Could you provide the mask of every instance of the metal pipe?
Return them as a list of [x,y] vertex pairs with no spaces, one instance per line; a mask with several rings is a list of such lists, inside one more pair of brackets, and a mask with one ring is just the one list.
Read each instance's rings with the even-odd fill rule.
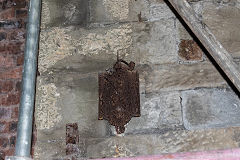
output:
[[38,50],[39,36],[40,18],[41,4],[41,0],[30,0],[30,3],[28,13],[27,35],[26,39],[24,55],[24,61],[22,81],[22,89],[19,115],[17,133],[17,138],[15,150],[15,157],[30,157],[31,146],[32,134],[32,123],[34,107],[36,81],[37,59]]

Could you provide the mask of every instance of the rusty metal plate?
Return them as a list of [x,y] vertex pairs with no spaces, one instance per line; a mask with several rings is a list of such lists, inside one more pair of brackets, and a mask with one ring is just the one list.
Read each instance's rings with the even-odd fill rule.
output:
[[115,126],[116,130],[118,134],[124,133],[125,129],[125,125],[130,121],[132,117],[140,117],[140,107],[139,84],[139,76],[138,72],[134,70],[135,64],[134,62],[127,63],[126,61],[122,60],[118,60],[115,64],[112,69],[107,70],[106,73],[100,73],[99,76],[99,120],[108,120],[111,125]]

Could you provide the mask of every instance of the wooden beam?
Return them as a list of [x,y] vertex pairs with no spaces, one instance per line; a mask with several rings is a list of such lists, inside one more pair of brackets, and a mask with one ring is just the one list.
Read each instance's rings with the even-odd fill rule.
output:
[[240,74],[237,68],[238,68],[236,64],[233,62],[233,58],[232,57],[221,44],[210,30],[207,25],[203,23],[192,8],[187,1],[188,0],[166,0],[170,2],[177,12],[182,18],[192,31],[208,51],[209,53],[220,67],[235,86],[238,90],[240,93]]

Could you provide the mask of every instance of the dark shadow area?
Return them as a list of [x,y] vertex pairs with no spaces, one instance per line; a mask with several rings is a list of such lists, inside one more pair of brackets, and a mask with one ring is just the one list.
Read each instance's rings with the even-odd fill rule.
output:
[[175,15],[176,17],[184,27],[191,36],[195,42],[196,42],[205,54],[207,57],[215,67],[231,88],[236,94],[240,99],[240,92],[238,90],[228,77],[217,63],[213,58],[209,52],[207,50],[196,36],[188,26],[182,18],[174,8],[168,0],[164,0],[164,1]]

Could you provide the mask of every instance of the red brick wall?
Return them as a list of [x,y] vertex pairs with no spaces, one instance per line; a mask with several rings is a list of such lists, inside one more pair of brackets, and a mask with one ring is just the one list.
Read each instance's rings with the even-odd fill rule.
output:
[[16,137],[17,129],[18,114],[18,110],[20,98],[21,80],[23,60],[24,47],[26,26],[27,10],[28,4],[27,0],[0,0],[0,160],[4,159],[5,156],[12,155],[14,154],[14,149]]

